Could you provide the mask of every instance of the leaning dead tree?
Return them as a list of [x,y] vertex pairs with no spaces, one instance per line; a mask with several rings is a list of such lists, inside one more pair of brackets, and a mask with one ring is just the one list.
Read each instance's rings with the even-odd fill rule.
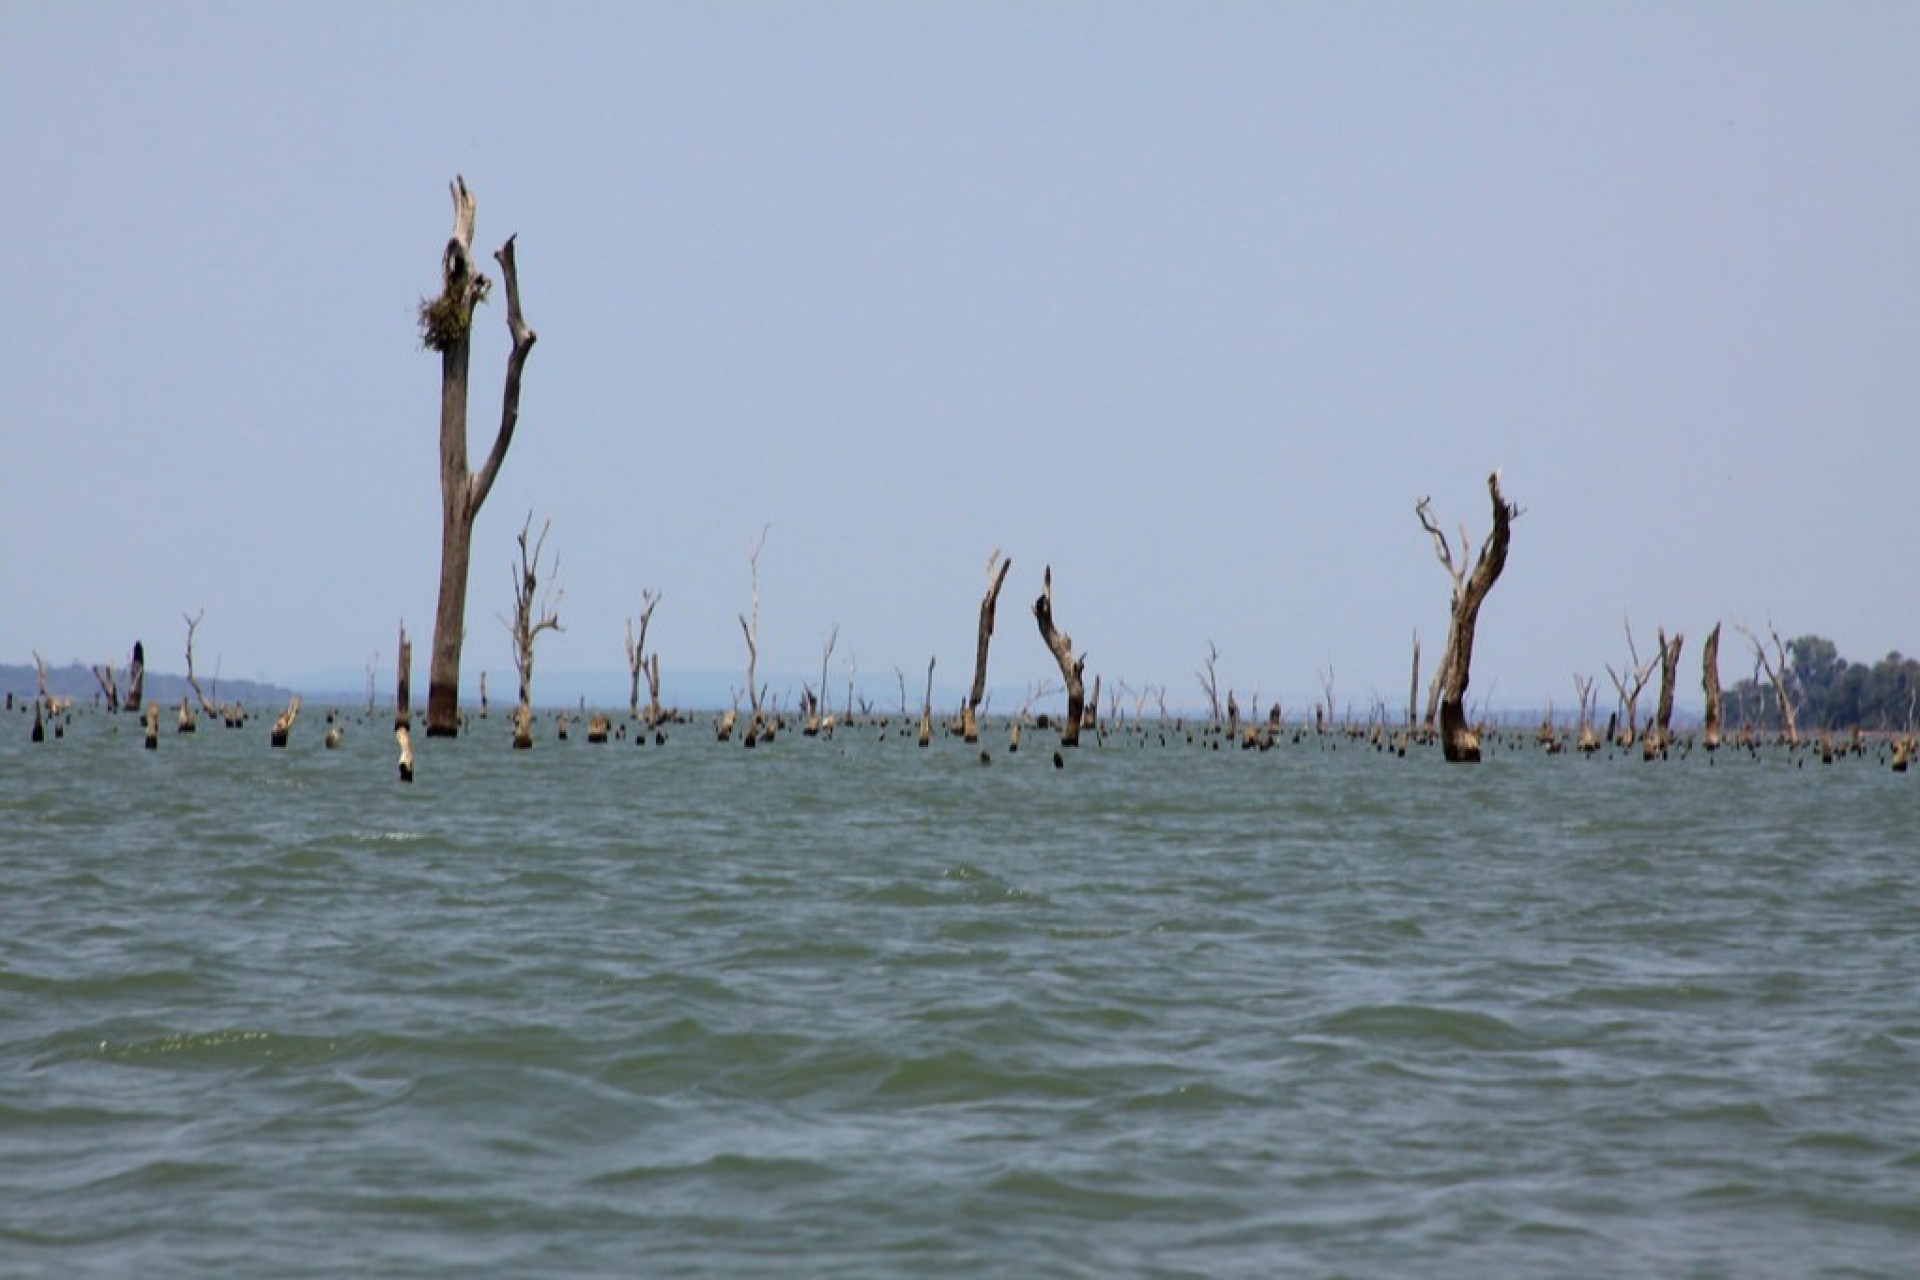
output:
[[194,637],[198,626],[204,617],[204,608],[198,613],[190,617],[182,614],[187,626],[187,634],[185,650],[186,680],[202,711],[210,718],[220,718],[220,712],[201,687],[195,674],[193,657]]
[[1066,687],[1067,707],[1061,726],[1060,746],[1067,747],[1078,746],[1085,704],[1083,676],[1086,659],[1086,654],[1074,655],[1071,636],[1057,628],[1053,615],[1050,566],[1046,566],[1043,575],[1043,590],[1032,607],[1041,636],[1058,664]]
[[1708,634],[1703,646],[1702,665],[1702,683],[1705,705],[1701,745],[1708,751],[1716,751],[1722,743],[1722,698],[1718,667],[1718,651],[1721,626],[1717,622]]
[[[532,747],[530,686],[534,657],[534,643],[541,632],[562,630],[556,611],[561,595],[550,591],[540,595],[536,614],[535,601],[541,562],[551,521],[544,522],[541,532],[530,549],[528,539],[531,523],[530,511],[516,540],[519,550],[518,564],[512,567],[515,608],[513,619],[507,626],[513,643],[515,664],[518,677],[518,698],[514,721],[512,747],[521,751]],[[557,558],[550,567],[557,574]]]
[[468,382],[473,311],[490,293],[490,280],[476,269],[472,254],[476,201],[458,175],[451,186],[454,209],[454,228],[443,253],[441,294],[420,304],[419,316],[423,345],[442,354],[440,465],[443,513],[440,581],[431,654],[426,729],[428,736],[455,737],[459,728],[459,673],[464,633],[473,524],[494,483],[517,424],[523,366],[537,337],[522,316],[512,235],[495,254],[507,289],[507,325],[513,342],[506,369],[501,418],[490,452],[477,475],[469,471],[467,443]]
[[1456,562],[1449,540],[1432,518],[1429,497],[1416,503],[1416,516],[1434,542],[1437,557],[1452,579],[1449,634],[1435,674],[1443,755],[1448,762],[1478,762],[1481,758],[1479,735],[1467,721],[1465,700],[1470,677],[1470,664],[1479,610],[1505,566],[1510,545],[1511,523],[1521,512],[1501,494],[1498,470],[1487,477],[1492,510],[1492,527],[1470,571],[1464,560],[1472,545],[1464,526],[1460,532],[1460,561]]
[[1757,667],[1765,674],[1774,691],[1786,742],[1790,746],[1797,745],[1798,739],[1795,709],[1786,682],[1789,666],[1786,650],[1776,630],[1769,624],[1769,634],[1775,653],[1771,659],[1760,639],[1749,629],[1741,628],[1753,646]]
[[637,618],[638,626],[637,635],[633,618],[626,621],[625,648],[631,677],[630,692],[630,719],[639,719],[639,685],[643,675],[647,678],[649,689],[646,723],[651,729],[660,719],[658,659],[656,654],[650,662],[646,649],[646,638],[652,614],[661,597],[659,592],[643,588],[643,607]]
[[1011,558],[1003,559],[997,547],[989,557],[986,567],[988,585],[980,606],[977,634],[976,661],[973,680],[962,714],[963,740],[969,744],[978,742],[978,714],[985,696],[990,643],[994,628],[998,597],[1010,568]]

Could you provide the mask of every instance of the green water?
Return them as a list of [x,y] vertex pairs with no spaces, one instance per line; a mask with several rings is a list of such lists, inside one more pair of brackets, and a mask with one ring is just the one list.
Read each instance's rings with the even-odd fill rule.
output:
[[1049,735],[918,749],[872,725],[745,750],[683,725],[663,744],[554,742],[514,754],[498,717],[456,742],[418,742],[418,781],[400,786],[384,726],[349,721],[341,750],[322,750],[320,712],[308,708],[287,751],[269,750],[265,722],[141,745],[133,720],[80,713],[63,739],[32,746],[19,713],[0,718],[0,1276],[914,1276],[1911,1276],[1920,1252],[1920,772],[1896,776],[1882,758],[1698,752],[1660,764],[1501,750],[1475,768],[1310,736],[1260,754],[1152,728],[1088,743],[1056,769]]

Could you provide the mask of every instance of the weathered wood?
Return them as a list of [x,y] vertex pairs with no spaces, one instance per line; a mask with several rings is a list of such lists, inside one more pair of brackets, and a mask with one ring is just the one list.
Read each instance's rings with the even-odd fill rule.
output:
[[145,712],[144,727],[144,747],[148,750],[157,750],[158,741],[160,708],[157,702],[148,704]]
[[1086,654],[1074,655],[1071,637],[1056,626],[1051,596],[1050,564],[1043,572],[1043,589],[1032,608],[1041,635],[1060,669],[1067,693],[1067,710],[1060,726],[1060,746],[1067,747],[1078,746],[1084,707],[1084,689],[1083,678]]
[[646,638],[652,614],[660,599],[660,592],[643,588],[643,607],[637,619],[639,625],[636,636],[633,618],[625,622],[625,649],[631,675],[629,713],[630,719],[640,719],[639,688],[643,675],[647,677],[649,685],[649,700],[646,723],[651,728],[659,719],[657,657],[650,663],[646,648]]
[[430,662],[427,732],[430,737],[452,737],[459,732],[459,670],[463,643],[473,524],[494,483],[517,426],[523,367],[537,336],[523,320],[512,235],[494,255],[501,268],[508,299],[507,323],[512,343],[506,371],[501,420],[489,454],[477,475],[468,469],[467,418],[472,312],[489,294],[490,281],[475,269],[471,253],[476,201],[458,175],[451,186],[455,225],[443,254],[441,295],[421,306],[422,343],[442,355],[440,462],[443,515],[440,578]]
[[414,779],[414,762],[409,729],[405,723],[399,723],[394,730],[395,739],[399,749],[398,770],[399,781],[410,784]]
[[1721,625],[1716,622],[1704,641],[1702,659],[1702,685],[1705,701],[1701,744],[1709,752],[1718,750],[1722,740],[1722,693],[1718,668],[1718,654]]
[[1790,747],[1798,744],[1797,719],[1793,702],[1786,685],[1786,678],[1789,668],[1786,650],[1776,630],[1770,626],[1769,631],[1775,654],[1770,658],[1759,637],[1749,630],[1741,628],[1752,644],[1757,665],[1767,677],[1775,693],[1777,707],[1782,721],[1785,741]]
[[[1493,524],[1470,572],[1464,563],[1456,564],[1447,539],[1431,518],[1428,498],[1416,503],[1416,515],[1435,543],[1437,556],[1453,581],[1449,634],[1436,676],[1439,692],[1439,723],[1444,758],[1450,762],[1478,762],[1481,758],[1480,734],[1467,722],[1465,706],[1478,613],[1505,566],[1509,550],[1512,522],[1521,512],[1501,494],[1498,470],[1487,477]],[[1461,553],[1464,558],[1471,544],[1463,528],[1461,536]]]
[[411,643],[402,621],[399,631],[394,726],[397,731],[410,730],[410,693]]
[[275,748],[284,748],[287,744],[292,726],[296,720],[301,701],[299,695],[294,695],[286,708],[276,720],[270,732],[270,745]]
[[198,613],[190,617],[182,613],[187,626],[187,634],[185,650],[186,680],[202,712],[211,719],[221,719],[221,712],[202,689],[195,675],[193,654],[195,633],[204,616],[204,608]]
[[[545,544],[550,528],[550,521],[545,521],[537,540],[529,546],[532,513],[530,511],[517,538],[518,562],[511,566],[515,605],[513,620],[508,624],[518,679],[518,690],[512,746],[516,749],[530,749],[532,745],[530,685],[534,662],[534,648],[538,635],[548,630],[563,631],[556,610],[564,592],[540,595],[536,616],[535,601]],[[551,571],[557,574],[558,566],[556,558]]]
[[1659,646],[1658,663],[1662,674],[1653,732],[1645,748],[1647,756],[1665,756],[1671,744],[1671,722],[1675,687],[1679,658],[1684,642],[1684,634],[1676,633],[1669,639],[1662,628],[1656,631]]
[[985,697],[990,645],[994,629],[998,598],[1011,566],[1011,557],[1003,559],[997,547],[991,554],[986,565],[988,584],[980,606],[977,629],[976,657],[973,680],[962,714],[963,739],[969,743],[978,743],[978,714]]

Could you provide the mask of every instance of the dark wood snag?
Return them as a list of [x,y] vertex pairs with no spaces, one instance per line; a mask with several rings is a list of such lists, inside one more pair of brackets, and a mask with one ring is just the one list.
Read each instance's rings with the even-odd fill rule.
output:
[[1051,595],[1050,564],[1043,571],[1043,591],[1033,604],[1033,611],[1040,634],[1059,666],[1067,693],[1066,713],[1060,724],[1060,745],[1064,747],[1078,746],[1085,699],[1083,679],[1086,654],[1074,655],[1071,637],[1055,625]]
[[1722,740],[1722,694],[1718,668],[1718,654],[1721,625],[1716,622],[1704,641],[1702,657],[1702,685],[1705,701],[1701,745],[1709,752],[1718,750]]
[[399,631],[394,726],[397,732],[410,729],[410,693],[411,643],[402,621]]
[[[513,577],[515,608],[513,619],[507,626],[513,643],[518,689],[512,745],[515,750],[526,750],[532,747],[530,686],[534,660],[534,645],[539,633],[562,630],[556,610],[563,593],[548,592],[539,596],[537,614],[535,603],[545,545],[551,521],[544,522],[541,533],[530,548],[531,511],[517,537],[518,563],[510,567]],[[557,574],[557,558],[550,571]]]
[[432,643],[426,731],[429,737],[453,737],[459,732],[459,670],[465,631],[466,600],[474,521],[491,490],[517,425],[523,367],[537,336],[525,322],[521,309],[513,236],[495,253],[507,291],[507,323],[512,343],[506,369],[501,421],[489,453],[478,474],[469,471],[467,441],[468,384],[473,310],[489,296],[490,280],[476,269],[472,254],[476,202],[460,176],[451,185],[455,225],[443,253],[441,294],[420,304],[419,316],[423,344],[442,356],[440,435],[440,465],[443,513],[440,581]]
[[145,671],[144,652],[142,642],[136,640],[133,646],[129,666],[129,687],[127,706],[130,711],[139,712],[144,702],[144,675]]
[[998,597],[1011,566],[1010,558],[1003,559],[997,547],[990,556],[986,566],[988,584],[980,606],[977,630],[976,657],[973,680],[962,714],[962,732],[966,743],[978,743],[978,714],[985,697],[990,644],[994,629]]
[[1439,700],[1439,727],[1444,758],[1450,762],[1478,762],[1481,758],[1480,736],[1467,720],[1465,699],[1470,677],[1471,658],[1479,611],[1504,568],[1509,551],[1512,521],[1522,513],[1503,497],[1497,470],[1487,477],[1493,524],[1470,571],[1463,561],[1471,546],[1464,527],[1461,532],[1461,562],[1457,564],[1447,538],[1434,522],[1427,497],[1416,504],[1416,515],[1434,542],[1437,558],[1453,580],[1448,638],[1435,677]]

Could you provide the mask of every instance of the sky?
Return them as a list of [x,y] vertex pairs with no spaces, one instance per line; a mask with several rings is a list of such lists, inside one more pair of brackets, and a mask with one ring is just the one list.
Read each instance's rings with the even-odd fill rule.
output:
[[[1574,704],[1573,679],[1652,654],[1655,628],[1684,632],[1693,698],[1700,638],[1721,621],[1725,678],[1752,671],[1742,628],[1828,635],[1851,660],[1920,651],[1913,520],[1920,457],[1920,6],[1901,3],[1323,3],[63,4],[0,2],[0,662],[123,661],[139,637],[154,668],[180,671],[186,613],[201,613],[196,665],[295,685],[391,686],[397,626],[407,624],[423,690],[439,563],[438,357],[420,348],[414,309],[436,289],[456,173],[474,190],[481,261],[513,234],[532,350],[515,441],[476,528],[462,694],[508,698],[514,535],[550,519],[562,631],[539,638],[535,698],[586,671],[624,672],[623,624],[659,591],[650,634],[672,704],[677,672],[745,672],[750,550],[759,535],[759,674],[792,696],[837,626],[832,682],[967,684],[988,554],[1011,556],[990,669],[998,711],[1059,680],[1029,611],[1050,564],[1056,617],[1106,683],[1196,706],[1205,658],[1243,702],[1404,706],[1414,636],[1429,673],[1445,641],[1449,582],[1413,512],[1424,496],[1447,528],[1485,536],[1491,470],[1522,509],[1506,571],[1481,613],[1469,702],[1494,708]],[[476,466],[495,434],[508,335],[499,291],[476,318],[469,439]]]

